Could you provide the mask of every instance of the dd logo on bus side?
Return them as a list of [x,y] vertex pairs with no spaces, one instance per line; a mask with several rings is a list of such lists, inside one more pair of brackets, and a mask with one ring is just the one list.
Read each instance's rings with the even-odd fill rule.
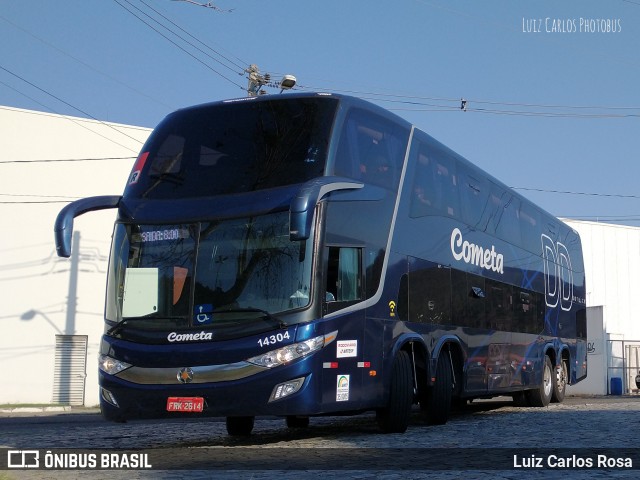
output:
[[559,302],[563,311],[570,311],[573,301],[573,274],[569,252],[565,245],[559,242],[555,243],[551,238],[543,234],[541,235],[545,280],[545,300],[548,307],[555,308]]

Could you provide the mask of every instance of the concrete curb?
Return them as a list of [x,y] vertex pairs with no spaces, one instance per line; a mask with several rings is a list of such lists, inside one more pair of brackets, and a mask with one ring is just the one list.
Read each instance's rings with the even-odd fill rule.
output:
[[100,407],[72,406],[28,406],[30,407],[22,406],[16,406],[14,407],[8,407],[0,408],[0,416],[11,416],[32,415],[41,414],[45,415],[49,414],[53,415],[62,414],[89,414],[100,413]]
[[4,408],[0,409],[0,413],[55,413],[70,412],[73,408],[70,406],[44,406],[42,407],[20,407]]

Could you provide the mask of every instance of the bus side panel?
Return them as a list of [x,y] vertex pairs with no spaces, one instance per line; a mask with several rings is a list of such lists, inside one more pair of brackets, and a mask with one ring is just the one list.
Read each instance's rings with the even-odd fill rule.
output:
[[363,341],[364,321],[364,310],[358,310],[330,320],[327,324],[339,332],[336,340],[321,351],[321,374],[315,380],[321,382],[321,403],[323,412],[329,412],[360,409],[367,400],[363,383],[365,373],[364,362],[365,357]]

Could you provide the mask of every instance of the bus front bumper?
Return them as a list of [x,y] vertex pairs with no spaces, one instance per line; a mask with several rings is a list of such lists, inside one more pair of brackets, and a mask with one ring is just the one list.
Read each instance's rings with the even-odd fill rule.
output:
[[156,418],[176,416],[204,416],[307,415],[319,413],[320,396],[310,363],[312,359],[308,358],[279,368],[267,369],[246,377],[213,382],[194,383],[200,372],[195,369],[174,368],[173,383],[135,383],[130,375],[123,378],[100,371],[99,376],[101,409],[105,417],[111,420],[122,420],[140,418]]

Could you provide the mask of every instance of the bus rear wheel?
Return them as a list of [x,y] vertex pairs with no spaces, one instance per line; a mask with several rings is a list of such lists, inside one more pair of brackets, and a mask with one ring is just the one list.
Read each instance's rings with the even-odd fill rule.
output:
[[439,357],[436,369],[436,379],[434,385],[428,388],[424,397],[423,405],[421,405],[426,420],[429,425],[441,425],[446,423],[449,417],[452,399],[453,375],[450,363],[443,353]]
[[391,380],[388,403],[386,407],[377,411],[376,414],[379,426],[384,433],[404,433],[408,427],[413,399],[413,378],[411,361],[407,352],[401,350],[395,358],[393,363]]
[[243,416],[239,417],[226,417],[226,425],[227,431],[230,436],[249,436],[253,430],[255,417],[251,416]]
[[555,380],[553,384],[553,390],[551,400],[551,402],[557,403],[561,403],[565,398],[566,388],[568,381],[568,364],[567,360],[563,358],[560,365],[556,370]]
[[555,381],[553,373],[553,366],[549,357],[545,355],[545,359],[543,367],[543,376],[542,381],[538,388],[527,391],[528,400],[530,405],[534,407],[546,407],[550,402],[552,397]]

